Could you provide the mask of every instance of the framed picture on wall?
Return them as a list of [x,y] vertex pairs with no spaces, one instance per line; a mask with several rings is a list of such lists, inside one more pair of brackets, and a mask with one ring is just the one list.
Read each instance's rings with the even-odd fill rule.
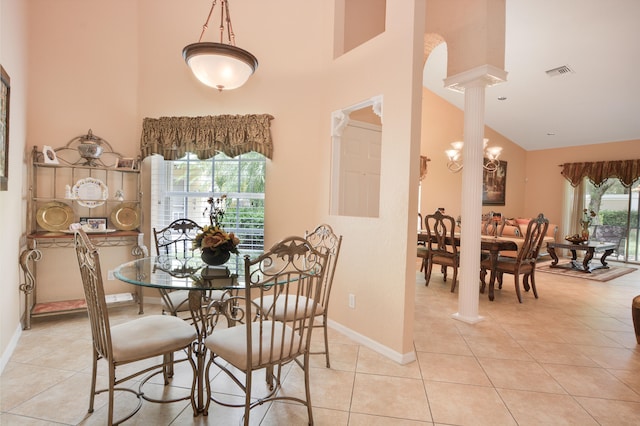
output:
[[[497,169],[494,171],[489,171],[483,168],[483,189],[482,196],[483,206],[494,205],[505,206],[506,190],[507,162],[500,160]],[[484,164],[487,164],[488,161],[485,157]]]
[[6,191],[8,187],[9,146],[9,117],[10,95],[10,80],[9,76],[3,67],[0,64],[0,191]]

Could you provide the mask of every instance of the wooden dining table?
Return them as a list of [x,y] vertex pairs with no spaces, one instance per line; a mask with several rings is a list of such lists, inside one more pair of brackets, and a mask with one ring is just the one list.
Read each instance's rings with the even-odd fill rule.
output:
[[[482,250],[489,253],[492,265],[489,283],[488,297],[490,301],[494,301],[494,289],[495,285],[497,264],[500,251],[517,251],[518,249],[517,244],[512,240],[489,236],[482,236],[480,242]],[[428,243],[429,239],[429,235],[425,231],[421,232],[418,232],[418,241]],[[461,239],[459,234],[455,234],[454,237],[456,246],[460,246]],[[484,293],[484,287],[481,287],[480,293]]]

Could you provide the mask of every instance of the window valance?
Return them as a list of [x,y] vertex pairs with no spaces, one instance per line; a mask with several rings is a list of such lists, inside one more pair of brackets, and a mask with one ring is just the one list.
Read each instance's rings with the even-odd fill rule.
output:
[[144,118],[140,145],[142,158],[158,153],[168,160],[174,160],[182,157],[188,152],[195,153],[199,159],[206,159],[215,156],[219,151],[231,157],[254,151],[262,154],[268,158],[272,158],[273,148],[270,130],[270,122],[274,117],[267,114],[257,115],[228,115],[193,117],[176,117]]
[[618,178],[625,187],[630,187],[634,181],[640,178],[640,159],[634,160],[606,161],[595,162],[567,163],[561,165],[562,169],[561,174],[570,182],[572,186],[577,187],[586,176],[595,186],[599,186],[608,178]]

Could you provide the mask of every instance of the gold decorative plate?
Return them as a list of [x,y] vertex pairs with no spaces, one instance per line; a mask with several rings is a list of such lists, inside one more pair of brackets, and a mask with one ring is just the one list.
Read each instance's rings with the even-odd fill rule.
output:
[[36,216],[36,220],[39,226],[48,231],[57,232],[67,230],[74,220],[74,216],[73,209],[68,205],[64,203],[55,201],[56,202],[50,202],[45,204],[38,209]]
[[111,221],[117,230],[132,230],[137,229],[140,225],[140,216],[139,207],[134,203],[124,203],[114,209],[111,213]]

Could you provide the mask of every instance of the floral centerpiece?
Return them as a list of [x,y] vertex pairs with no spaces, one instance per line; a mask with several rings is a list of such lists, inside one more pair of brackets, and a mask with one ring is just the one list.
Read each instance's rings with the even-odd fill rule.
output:
[[207,201],[209,205],[202,215],[209,214],[210,224],[203,227],[202,232],[198,233],[193,242],[193,248],[200,248],[203,261],[208,264],[213,265],[221,265],[225,263],[229,260],[231,253],[239,254],[238,245],[240,241],[233,232],[227,232],[222,228],[221,223],[226,210],[226,195],[223,195],[219,198],[210,197]]

